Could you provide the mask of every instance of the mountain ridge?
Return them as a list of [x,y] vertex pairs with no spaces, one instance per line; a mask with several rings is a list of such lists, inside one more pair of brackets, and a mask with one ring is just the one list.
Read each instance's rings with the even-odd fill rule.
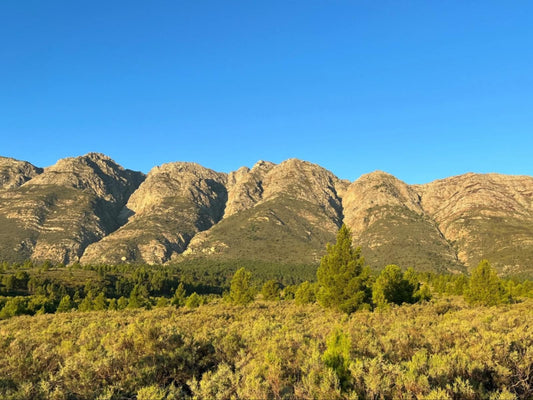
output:
[[97,263],[135,262],[161,264],[197,259],[220,260],[256,260],[291,263],[317,264],[327,243],[334,240],[336,230],[344,223],[352,230],[355,244],[360,246],[368,264],[377,269],[391,263],[424,271],[465,272],[483,258],[489,258],[501,274],[533,274],[533,178],[526,175],[481,174],[469,173],[437,180],[424,184],[410,185],[383,171],[371,171],[352,182],[341,179],[319,165],[293,158],[277,164],[260,160],[251,168],[243,167],[229,173],[218,172],[190,162],[173,162],[156,166],[147,174],[126,169],[101,153],[89,153],[83,156],[66,158],[45,169],[24,161],[0,156],[0,259],[16,262],[29,258],[38,261]]

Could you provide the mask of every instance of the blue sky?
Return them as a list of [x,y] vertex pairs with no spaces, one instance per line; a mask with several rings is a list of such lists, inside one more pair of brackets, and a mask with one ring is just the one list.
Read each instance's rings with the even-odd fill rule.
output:
[[193,161],[225,173],[261,159],[278,162],[295,156],[324,166],[340,177],[351,180],[377,169],[386,171],[409,183],[421,183],[470,171],[533,175],[533,1],[274,1],[117,1],[1,0],[0,5],[0,155],[26,160],[45,167],[64,157],[95,151],[105,153],[127,168],[148,172],[151,167],[170,161]]

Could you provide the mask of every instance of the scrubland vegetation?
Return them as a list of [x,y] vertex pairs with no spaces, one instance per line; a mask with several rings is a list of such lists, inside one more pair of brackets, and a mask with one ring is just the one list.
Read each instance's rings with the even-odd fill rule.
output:
[[486,260],[469,275],[435,275],[389,265],[377,274],[366,267],[360,249],[352,247],[350,231],[342,227],[335,244],[329,245],[312,282],[304,276],[290,284],[264,269],[260,275],[245,268],[230,271],[141,266],[92,266],[17,265],[1,264],[0,331],[0,399],[381,399],[476,399],[498,400],[533,399],[533,282],[499,278]]
[[356,399],[529,399],[533,394],[533,359],[532,300],[498,307],[471,307],[459,298],[447,298],[423,304],[393,306],[385,311],[359,311],[349,315],[314,304],[298,305],[291,301],[264,302],[257,301],[246,307],[218,301],[192,309],[169,307],[145,310],[104,311],[85,313],[75,312],[47,315],[16,317],[0,323],[0,346],[3,355],[0,359],[0,397],[6,399],[122,399],[127,398],[150,399],[272,399]]

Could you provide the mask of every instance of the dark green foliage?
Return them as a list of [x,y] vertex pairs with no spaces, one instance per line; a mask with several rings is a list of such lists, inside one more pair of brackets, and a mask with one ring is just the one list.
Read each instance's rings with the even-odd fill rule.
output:
[[99,310],[103,310],[107,309],[107,304],[106,299],[103,292],[100,292],[96,297],[93,302],[93,309],[98,311]]
[[78,306],[78,310],[83,311],[92,311],[93,309],[93,297],[92,292],[89,292],[86,297],[82,300]]
[[194,292],[186,299],[185,306],[189,308],[195,308],[200,306],[202,302],[202,300],[200,296],[195,292]]
[[109,300],[108,310],[112,310],[114,311],[118,309],[117,300],[114,298],[113,298]]
[[21,315],[27,313],[27,302],[25,298],[19,297],[13,297],[6,301],[3,307],[0,311],[0,319],[6,319],[14,316]]
[[510,302],[509,294],[507,293],[495,271],[490,265],[488,260],[482,260],[478,266],[472,271],[468,288],[465,294],[465,299],[471,304],[489,306]]
[[138,308],[143,307],[146,303],[145,294],[146,296],[146,289],[141,285],[136,285],[132,291],[131,290],[130,296],[128,300],[128,308]]
[[383,308],[392,303],[399,305],[403,303],[411,303],[415,302],[415,294],[418,290],[419,285],[414,275],[413,271],[409,271],[403,274],[401,268],[395,265],[388,265],[380,274],[376,280],[372,288],[372,299],[375,305],[380,308]]
[[299,286],[297,285],[288,285],[283,289],[282,294],[284,300],[290,300],[295,298],[295,293]]
[[117,308],[118,310],[122,310],[126,308],[128,305],[128,299],[122,296],[117,301]]
[[[265,281],[273,279],[279,282],[284,286],[299,283],[306,280],[312,280],[316,279],[316,275],[317,263],[310,263],[306,264],[298,263],[274,262],[246,259],[248,258],[239,258],[227,260],[223,259],[214,259],[197,258],[191,260],[187,260],[165,268],[174,273],[182,281],[188,285],[194,285],[201,281],[205,286],[210,288],[219,287],[229,287],[232,277],[236,270],[244,266],[249,270],[258,281]],[[156,266],[155,269],[160,268]]]
[[230,291],[229,295],[232,302],[236,304],[244,305],[248,304],[254,300],[255,296],[255,291],[252,286],[251,279],[251,273],[243,268],[239,268],[234,275],[231,282]]
[[184,306],[186,301],[186,292],[183,283],[180,283],[176,289],[176,290],[172,299],[172,304],[178,307]]
[[369,282],[370,274],[368,269],[364,267],[364,260],[361,254],[360,248],[354,249],[352,245],[352,234],[344,224],[338,232],[337,236],[336,245],[327,244],[327,253],[322,259],[317,272],[318,289],[317,298],[321,305],[328,307],[335,308],[346,313],[350,313],[369,306],[371,293],[369,286]]
[[312,284],[307,281],[305,281],[297,287],[294,296],[295,303],[300,305],[312,303],[316,301],[316,285]]
[[272,301],[279,300],[280,298],[280,294],[281,288],[279,282],[278,282],[274,280],[269,280],[263,284],[261,291],[262,296],[264,300]]
[[57,312],[67,312],[73,309],[75,304],[72,301],[70,295],[65,295],[61,300],[57,308]]

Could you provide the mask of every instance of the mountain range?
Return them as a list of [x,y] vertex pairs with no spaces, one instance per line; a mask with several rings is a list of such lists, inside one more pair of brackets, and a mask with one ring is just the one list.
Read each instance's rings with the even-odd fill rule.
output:
[[466,272],[485,258],[503,275],[533,275],[533,177],[470,173],[419,185],[409,185],[387,173],[378,171],[367,174],[352,182],[337,178],[334,174],[318,165],[292,158],[279,164],[259,160],[252,168],[243,167],[229,174],[213,171],[195,163],[175,162],[154,167],[147,175],[124,168],[105,155],[90,153],[80,157],[60,159],[54,166],[39,168],[28,162],[0,156],[0,260],[18,263],[28,259],[68,264],[135,263],[163,264],[197,260],[246,262],[256,261],[286,264],[317,264],[324,253],[327,242],[334,242],[336,232],[344,222],[352,231],[355,245],[361,246],[367,264],[376,269],[391,264],[434,272]]

